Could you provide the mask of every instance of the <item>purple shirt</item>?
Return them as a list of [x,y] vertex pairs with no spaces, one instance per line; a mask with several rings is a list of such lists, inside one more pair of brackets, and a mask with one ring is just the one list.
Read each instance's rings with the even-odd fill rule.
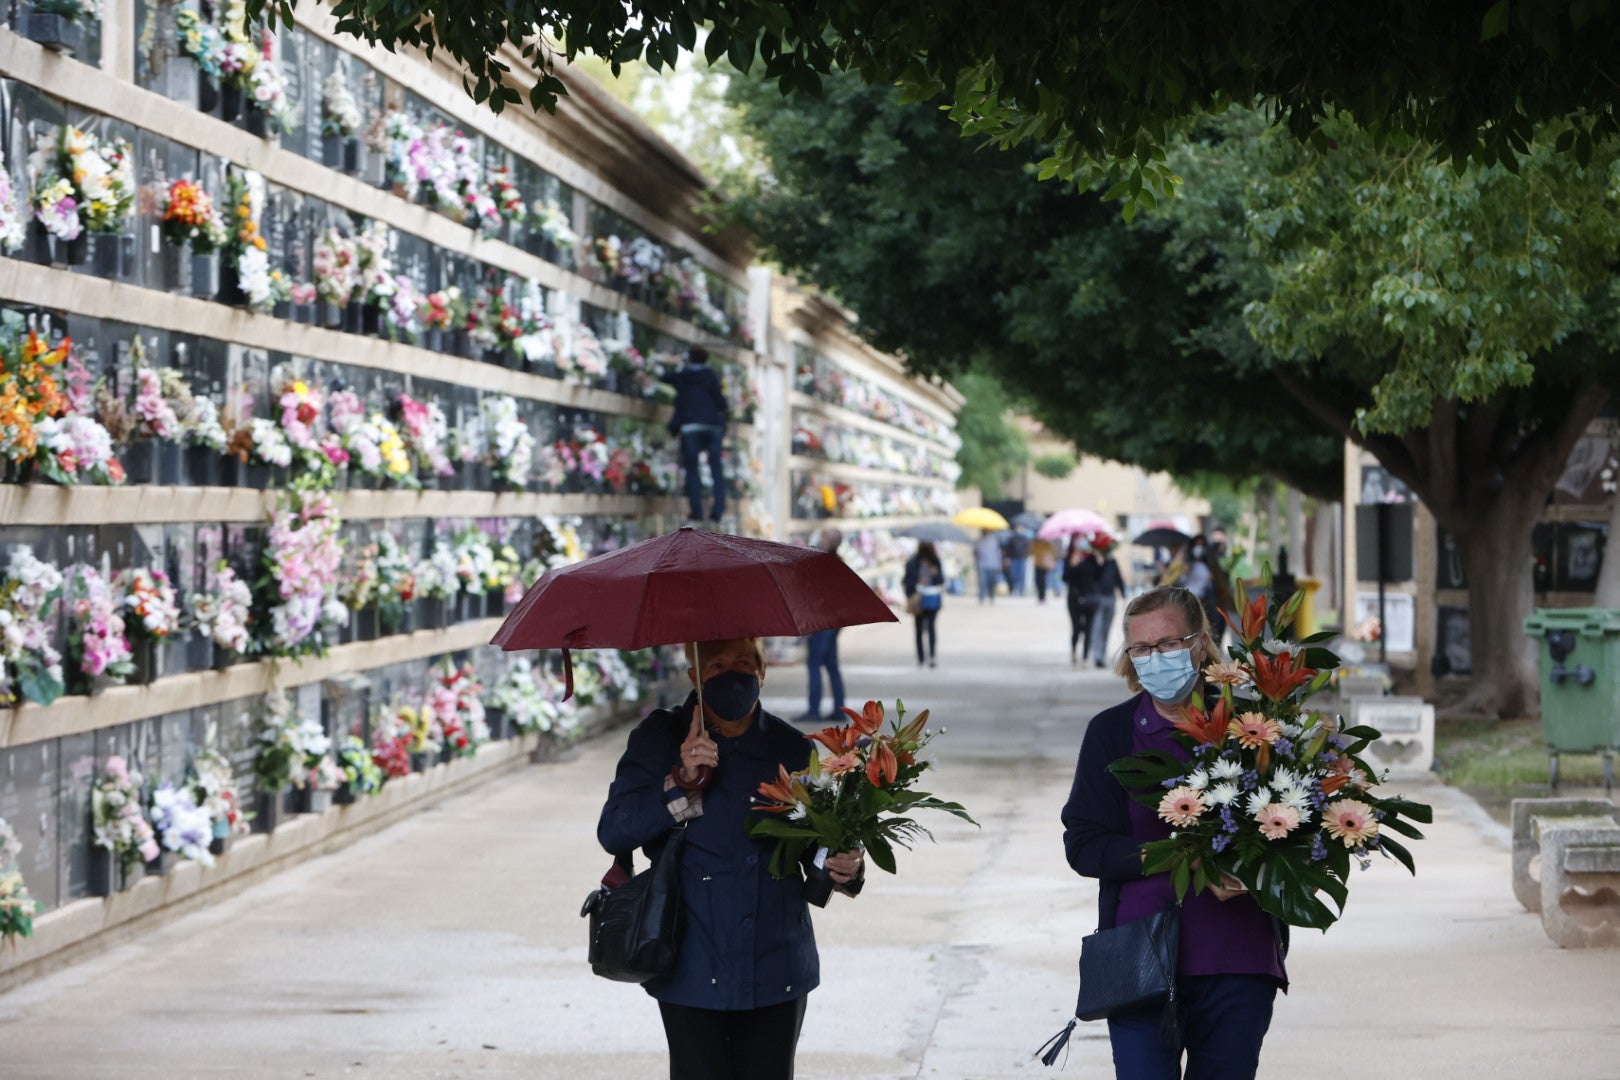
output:
[[[1250,895],[1242,895],[1223,902],[1207,890],[1196,895],[1189,893],[1183,902],[1179,952],[1179,975],[1248,974],[1269,975],[1286,987],[1286,977],[1270,918]],[[1121,923],[1145,917],[1173,904],[1175,893],[1168,873],[1161,873],[1122,884],[1116,922]],[[1174,737],[1173,724],[1158,713],[1150,696],[1143,692],[1132,718],[1133,754],[1155,749],[1189,761],[1189,754]],[[1133,838],[1141,843],[1169,838],[1171,826],[1159,818],[1152,808],[1131,800],[1128,810]]]

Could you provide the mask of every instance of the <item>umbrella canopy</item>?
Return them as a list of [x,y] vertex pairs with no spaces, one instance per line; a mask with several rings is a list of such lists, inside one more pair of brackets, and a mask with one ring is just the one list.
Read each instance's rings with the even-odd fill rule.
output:
[[657,645],[771,635],[798,636],[833,627],[899,620],[873,590],[836,555],[814,548],[684,528],[544,574],[507,617],[491,642],[506,651],[546,648],[564,648],[568,690],[571,694],[571,667],[566,650],[577,648],[637,649]]
[[1032,511],[1023,511],[1010,520],[1013,526],[1020,529],[1036,530],[1045,522],[1045,515]]
[[1097,512],[1087,509],[1065,509],[1054,514],[1045,520],[1038,531],[1038,537],[1046,539],[1056,539],[1072,535],[1111,531],[1108,521]]
[[1007,520],[999,513],[987,507],[980,506],[967,508],[958,512],[952,519],[955,524],[967,528],[976,528],[990,531],[1005,530],[1009,528]]
[[1191,539],[1188,535],[1168,526],[1156,526],[1146,530],[1134,538],[1132,543],[1143,546],[1169,548],[1174,549],[1189,543]]
[[934,542],[970,543],[973,538],[966,530],[950,523],[941,521],[916,523],[896,531],[895,535]]

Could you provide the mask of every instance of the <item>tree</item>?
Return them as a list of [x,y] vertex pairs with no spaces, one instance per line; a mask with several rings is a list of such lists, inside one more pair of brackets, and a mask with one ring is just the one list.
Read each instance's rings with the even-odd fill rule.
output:
[[956,431],[962,442],[957,458],[962,470],[957,487],[978,487],[986,500],[999,499],[1006,484],[1012,480],[1029,460],[1030,452],[1024,433],[1011,418],[1009,398],[1005,390],[994,378],[975,372],[968,372],[958,379],[956,387],[964,396],[964,405],[956,419]]
[[822,98],[785,101],[769,86],[740,81],[731,88],[771,165],[769,181],[734,196],[731,210],[784,266],[827,289],[860,314],[860,332],[881,350],[903,353],[916,371],[955,378],[973,367],[996,376],[1038,421],[1082,452],[1176,475],[1210,472],[1243,479],[1261,473],[1330,499],[1342,489],[1342,442],[1299,411],[1281,384],[1262,368],[1259,349],[1241,322],[1241,301],[1178,262],[1183,254],[1166,247],[1167,223],[1153,219],[1129,228],[1099,199],[1064,186],[1027,183],[1039,150],[1023,154],[981,149],[959,138],[941,111],[904,105],[896,92],[845,77],[829,81]]
[[[1568,147],[1585,158],[1596,139],[1615,133],[1620,82],[1610,77],[1612,42],[1620,31],[1620,7],[1596,0],[1553,0],[1532,4],[1495,0],[1212,0],[1176,7],[1074,0],[585,0],[327,0],[341,32],[384,46],[447,52],[464,69],[467,92],[496,109],[523,101],[550,110],[566,90],[553,71],[558,58],[590,53],[617,65],[641,58],[656,70],[695,50],[704,27],[703,55],[711,62],[723,56],[742,72],[755,68],[784,93],[818,93],[824,77],[842,68],[875,85],[902,84],[916,100],[944,94],[961,129],[1007,146],[1035,142],[1050,147],[1048,174],[1100,178],[1132,208],[1162,200],[1175,181],[1162,156],[1177,124],[1240,103],[1254,105],[1304,139],[1337,109],[1377,132],[1418,136],[1461,158],[1490,163],[1528,154],[1535,124],[1565,124]],[[290,20],[295,0],[248,0],[248,12]]]
[[1078,464],[1077,460],[1071,452],[1062,451],[1039,455],[1033,462],[1033,468],[1037,474],[1049,479],[1063,480],[1072,475]]

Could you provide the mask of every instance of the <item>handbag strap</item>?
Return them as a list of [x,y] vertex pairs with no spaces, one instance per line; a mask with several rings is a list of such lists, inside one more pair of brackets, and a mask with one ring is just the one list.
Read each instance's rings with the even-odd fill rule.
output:
[[[611,889],[634,876],[634,849],[614,853],[614,860],[602,881],[603,885]],[[656,863],[671,842],[683,837],[687,822],[682,822],[673,826],[662,838],[663,842],[658,849],[658,855],[648,861]],[[622,877],[614,873],[615,869],[621,872]]]

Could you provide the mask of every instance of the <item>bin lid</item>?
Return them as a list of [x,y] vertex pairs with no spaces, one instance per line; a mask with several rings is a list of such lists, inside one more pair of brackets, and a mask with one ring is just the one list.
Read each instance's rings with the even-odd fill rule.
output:
[[1540,635],[1552,630],[1572,630],[1586,635],[1597,636],[1607,633],[1620,634],[1620,609],[1598,608],[1551,608],[1537,609],[1524,621],[1524,632],[1533,635]]

